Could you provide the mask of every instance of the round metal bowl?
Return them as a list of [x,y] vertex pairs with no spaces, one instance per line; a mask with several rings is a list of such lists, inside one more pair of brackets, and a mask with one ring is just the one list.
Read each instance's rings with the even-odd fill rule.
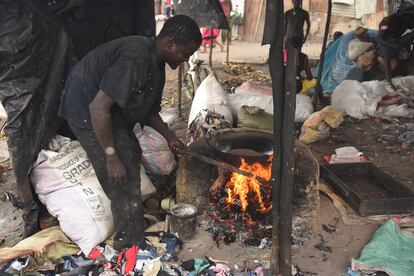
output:
[[268,163],[269,158],[273,153],[273,137],[271,133],[256,131],[242,131],[232,132],[228,131],[226,132],[216,133],[209,141],[210,146],[212,147],[216,156],[221,159],[235,166],[241,166],[241,158],[245,159],[249,163],[259,162],[263,164]]

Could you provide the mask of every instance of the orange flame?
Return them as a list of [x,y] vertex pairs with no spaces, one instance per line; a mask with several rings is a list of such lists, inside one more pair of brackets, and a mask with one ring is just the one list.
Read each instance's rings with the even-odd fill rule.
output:
[[233,204],[239,198],[243,213],[246,211],[249,204],[248,200],[251,193],[255,194],[256,199],[259,207],[258,207],[257,211],[264,213],[270,211],[272,207],[269,201],[270,206],[266,207],[265,203],[264,203],[261,191],[261,187],[263,184],[255,178],[257,175],[259,177],[266,181],[270,181],[271,177],[271,167],[272,155],[269,159],[268,165],[263,165],[257,162],[252,164],[248,164],[242,157],[241,161],[242,163],[240,169],[247,172],[252,173],[255,177],[248,177],[236,173],[232,173],[230,180],[226,183],[227,193],[227,200],[226,200],[228,204]]

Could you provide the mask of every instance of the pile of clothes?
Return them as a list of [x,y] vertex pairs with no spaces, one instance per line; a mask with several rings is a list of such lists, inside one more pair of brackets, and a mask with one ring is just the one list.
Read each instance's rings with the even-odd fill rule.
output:
[[55,226],[41,231],[10,248],[0,248],[0,275],[95,275],[99,276],[122,275],[144,275],[153,276],[157,275],[174,276],[206,275],[211,276],[242,275],[245,274],[233,274],[227,265],[211,258],[207,260],[199,259],[191,259],[178,264],[176,254],[182,247],[183,243],[175,234],[163,231],[145,232],[145,243],[142,248],[135,246],[119,252],[112,247],[113,239],[109,239],[94,248],[87,256],[74,244],[66,237],[59,227]]

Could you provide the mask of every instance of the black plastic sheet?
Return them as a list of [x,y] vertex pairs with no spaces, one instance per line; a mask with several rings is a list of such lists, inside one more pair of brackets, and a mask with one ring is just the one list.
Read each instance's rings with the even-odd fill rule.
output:
[[1,0],[0,8],[0,99],[6,111],[8,119],[4,129],[7,135],[10,154],[13,168],[22,202],[27,202],[33,199],[28,179],[29,171],[41,148],[46,146],[50,139],[63,123],[57,116],[60,100],[65,79],[71,68],[79,58],[100,44],[119,37],[136,34],[150,36],[155,35],[154,5],[152,0],[105,0],[99,1],[95,0],[35,0],[31,1],[17,0]]
[[228,29],[229,27],[227,20],[225,16],[219,0],[174,0],[174,5],[176,10],[176,14],[180,14],[188,16],[195,20],[200,27],[207,27],[223,29]]

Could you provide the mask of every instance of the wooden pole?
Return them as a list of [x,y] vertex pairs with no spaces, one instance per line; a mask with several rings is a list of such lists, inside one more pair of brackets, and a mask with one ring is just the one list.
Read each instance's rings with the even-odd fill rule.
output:
[[259,26],[261,21],[262,13],[264,2],[264,0],[260,0],[259,5],[259,11],[258,15],[259,15],[256,22],[255,30],[254,34],[253,39],[257,39],[256,38],[258,31]]
[[294,149],[295,133],[294,122],[296,103],[296,69],[298,53],[298,48],[294,48],[290,42],[288,42],[288,56],[285,77],[285,90],[283,108],[282,149],[282,162],[280,198],[279,197],[280,206],[284,207],[279,209],[280,223],[280,244],[280,251],[279,258],[281,275],[292,275],[291,267],[292,263],[291,248],[292,224],[292,198],[293,182],[294,160]]
[[284,82],[283,49],[283,11],[284,5],[283,0],[267,0],[266,7],[266,19],[265,30],[263,39],[263,43],[270,43],[269,58],[269,69],[272,80],[273,102],[274,117],[273,122],[273,150],[274,152],[272,166],[272,179],[271,177],[272,189],[272,249],[270,262],[273,275],[280,275],[280,270],[279,253],[280,249],[279,244],[279,216],[280,206],[279,204],[280,196],[282,156],[282,138],[281,134],[283,130],[282,119],[283,114]]
[[331,17],[332,7],[332,0],[328,0],[328,7],[327,16],[323,41],[320,58],[318,72],[316,88],[316,92],[320,100],[321,99],[323,98],[323,93],[321,84],[321,80],[323,71],[325,55],[326,46],[327,44],[327,40],[329,33]]
[[229,30],[227,30],[226,37],[227,35],[226,40],[226,63],[228,66],[229,62],[229,36],[230,38]]
[[213,46],[213,40],[214,42],[213,30],[215,29],[211,28],[210,29],[210,44],[209,59],[209,65],[211,69],[212,67],[212,60]]
[[180,119],[184,118],[182,116],[182,78],[184,66],[182,63],[178,68],[178,80],[177,84],[178,92],[178,96],[177,111],[179,119]]

